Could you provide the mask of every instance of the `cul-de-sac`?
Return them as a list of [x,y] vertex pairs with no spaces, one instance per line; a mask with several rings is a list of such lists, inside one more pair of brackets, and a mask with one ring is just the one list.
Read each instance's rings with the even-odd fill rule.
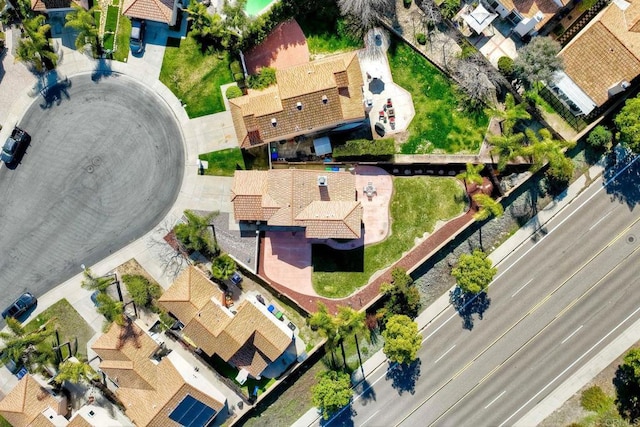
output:
[[236,426],[361,427],[636,426],[640,417],[640,0],[0,0],[0,409],[0,427]]

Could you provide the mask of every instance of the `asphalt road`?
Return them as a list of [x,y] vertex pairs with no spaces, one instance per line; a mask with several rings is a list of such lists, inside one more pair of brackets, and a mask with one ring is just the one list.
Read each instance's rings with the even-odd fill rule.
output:
[[361,389],[365,392],[356,396],[351,413],[345,411],[328,425],[384,426],[397,425],[489,426],[512,425],[521,417],[640,316],[640,296],[635,289],[638,285],[637,267],[640,263],[640,216],[627,205],[612,199],[600,185],[594,185],[582,194],[559,215],[548,223],[535,239],[527,242],[499,265],[498,275],[491,286],[482,319],[476,314],[465,329],[458,313],[452,307],[425,328],[418,362],[410,369],[388,369],[384,367],[370,375]]
[[125,76],[113,76],[94,82],[88,74],[72,78],[70,87],[50,90],[47,101],[40,95],[30,107],[18,125],[31,135],[32,141],[19,158],[19,163],[10,167],[0,166],[0,309],[4,307],[25,290],[41,295],[81,271],[81,263],[90,266],[143,235],[161,221],[177,198],[184,170],[184,154],[182,136],[178,123],[162,99],[144,86]]

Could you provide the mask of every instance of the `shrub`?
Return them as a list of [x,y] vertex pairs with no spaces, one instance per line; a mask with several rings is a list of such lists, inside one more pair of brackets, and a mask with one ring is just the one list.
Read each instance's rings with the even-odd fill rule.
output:
[[230,63],[230,69],[232,73],[232,74],[243,73],[243,71],[239,61],[238,62],[237,60]]
[[219,280],[224,280],[228,279],[232,276],[235,271],[237,267],[235,261],[227,254],[222,254],[222,255],[213,260],[211,270],[213,277]]
[[587,143],[594,147],[610,148],[612,142],[613,136],[612,132],[606,127],[601,125],[598,125],[590,132],[587,138]]
[[239,97],[243,95],[242,91],[239,87],[235,86],[231,86],[229,87],[228,87],[225,94],[227,98],[227,99],[231,99]]
[[600,413],[609,409],[612,405],[612,401],[610,397],[606,395],[604,391],[598,386],[592,386],[582,392],[580,404],[586,410]]
[[395,154],[395,141],[391,138],[385,138],[376,140],[360,139],[347,141],[345,145],[341,146],[335,147],[333,153],[333,157],[343,159],[354,158],[362,160],[368,158],[387,158]]
[[440,6],[442,16],[447,19],[453,18],[460,9],[460,0],[444,0]]
[[248,85],[251,89],[255,89],[259,90],[264,89],[276,83],[276,78],[275,69],[270,67],[263,67],[258,73],[257,75],[250,75],[248,81]]
[[242,73],[235,73],[233,76],[235,82],[239,82],[244,81],[244,74]]
[[152,303],[153,299],[159,298],[162,294],[162,290],[158,284],[149,282],[149,280],[143,276],[139,275],[126,275],[122,277],[125,285],[132,299],[137,306],[149,307]]
[[510,77],[513,75],[514,67],[514,62],[512,58],[505,56],[503,56],[499,58],[498,63],[498,68],[501,73],[506,77]]
[[412,0],[403,0],[403,3],[405,8],[409,8],[411,6],[412,2]]
[[427,36],[423,33],[419,33],[417,34],[416,35],[416,41],[421,45],[425,45],[427,40],[426,37]]

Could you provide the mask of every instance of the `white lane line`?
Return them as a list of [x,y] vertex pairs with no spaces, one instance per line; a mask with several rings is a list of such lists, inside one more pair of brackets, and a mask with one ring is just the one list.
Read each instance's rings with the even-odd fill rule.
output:
[[437,359],[435,360],[434,364],[436,364],[443,358],[452,350],[456,347],[455,346],[454,344],[452,347],[443,354]]
[[512,298],[516,296],[521,290],[533,281],[533,278],[532,278],[521,287],[511,296]]
[[561,340],[561,344],[563,344],[567,341],[580,330],[582,329],[584,325],[580,325],[577,329],[568,336],[562,341]]
[[504,421],[498,426],[500,427],[504,426],[517,414],[534,400],[568,371],[590,353],[625,323],[640,311],[640,306],[635,311],[628,316],[591,347],[573,362],[539,391]]
[[594,228],[602,221],[608,217],[612,212],[613,211],[610,211],[606,214],[592,225],[588,230],[589,231],[590,231]]
[[495,398],[484,407],[484,409],[486,409],[494,403],[501,397],[506,393],[506,390],[501,393]]
[[375,412],[361,424],[360,425],[361,427],[363,426],[369,421],[379,412],[381,411],[379,410]]

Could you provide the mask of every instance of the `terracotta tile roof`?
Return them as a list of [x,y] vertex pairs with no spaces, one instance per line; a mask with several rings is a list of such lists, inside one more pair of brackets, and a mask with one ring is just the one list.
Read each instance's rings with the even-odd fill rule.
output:
[[244,369],[252,376],[256,377],[262,373],[267,366],[272,362],[257,349],[253,342],[253,337],[245,343],[233,356],[229,361],[229,362],[239,369]]
[[[219,412],[225,404],[214,397],[201,391],[187,380],[184,373],[179,372],[171,358],[172,355],[165,357],[158,363],[149,358],[159,346],[147,334],[134,323],[130,322],[123,327],[113,324],[107,333],[102,335],[91,347],[102,359],[100,367],[110,378],[116,380],[119,386],[116,393],[125,406],[125,414],[137,425],[143,426],[152,425],[176,425],[168,419],[169,414],[188,393]],[[115,356],[115,352],[120,352],[121,356],[114,360],[108,359]],[[214,387],[207,383],[208,389]],[[215,394],[221,395],[216,389]]]
[[122,13],[124,15],[133,18],[146,19],[164,23],[171,24],[173,20],[173,12],[175,0],[125,0],[123,4]]
[[247,95],[230,100],[231,112],[234,125],[241,147],[245,148],[266,143],[271,141],[290,138],[314,131],[331,128],[343,123],[365,118],[362,91],[363,82],[359,63],[356,52],[349,52],[276,71],[277,84],[263,91],[252,91]]
[[78,414],[73,417],[70,421],[67,427],[93,427],[93,425],[82,416]]
[[631,31],[640,19],[640,0],[634,0],[624,13],[612,2],[591,24],[580,32],[560,53],[565,65],[565,72],[597,105],[601,105],[609,99],[608,89],[622,81],[630,81],[640,74],[640,33]]
[[72,5],[76,5],[80,6],[85,9],[88,9],[88,0],[31,0],[31,6],[32,10],[40,12],[45,12],[57,9],[68,9],[72,8]]
[[[543,19],[536,24],[535,28],[540,29],[559,11],[560,7],[556,4],[554,0],[499,0],[506,9],[510,11],[516,9],[524,18],[532,18],[540,11],[543,15]],[[569,2],[563,1],[563,5]]]
[[13,427],[24,427],[30,425],[35,422],[41,424],[41,420],[36,421],[40,414],[48,408],[50,408],[62,415],[66,414],[66,404],[62,413],[61,402],[57,399],[45,388],[39,383],[29,374],[26,374],[16,385],[0,402],[0,413]]
[[[232,197],[235,221],[250,220],[262,220],[273,226],[295,226],[306,227],[307,237],[332,238],[359,238],[361,234],[362,206],[356,199],[355,176],[347,172],[331,172],[295,169],[280,169],[265,171],[235,171],[232,189]],[[318,176],[326,176],[327,186],[318,186]],[[257,197],[258,192],[263,193],[259,204]]]

